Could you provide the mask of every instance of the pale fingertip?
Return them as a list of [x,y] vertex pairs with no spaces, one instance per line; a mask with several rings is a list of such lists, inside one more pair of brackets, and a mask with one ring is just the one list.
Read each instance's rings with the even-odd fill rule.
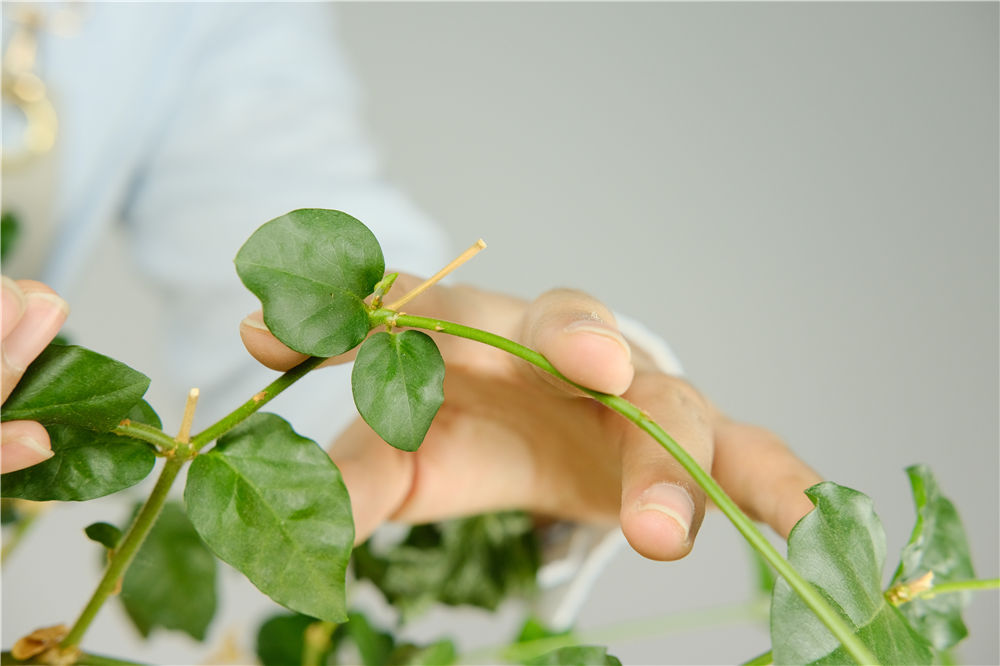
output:
[[622,334],[617,330],[608,326],[599,324],[592,320],[578,320],[565,327],[564,331],[568,333],[583,333],[601,336],[615,342],[624,353],[628,361],[631,362],[631,348],[629,344]]
[[631,362],[631,351],[627,342],[615,328],[590,320],[578,320],[566,326],[556,340],[557,344],[551,353],[551,360],[568,378],[588,388],[618,396],[628,390],[634,377],[634,367]]
[[241,327],[245,326],[254,329],[270,333],[269,330],[263,321],[263,316],[261,311],[257,311],[245,317],[240,323]]
[[239,329],[241,339],[245,347],[252,357],[265,366],[273,370],[284,371],[296,365],[306,359],[308,356],[290,349],[273,336],[264,324],[259,311],[248,316],[241,321]]
[[31,436],[25,435],[18,435],[4,441],[2,445],[2,461],[0,465],[4,473],[20,470],[42,462],[52,457],[54,453],[51,449]]
[[691,530],[695,512],[695,504],[686,489],[674,483],[658,483],[646,489],[622,519],[623,530],[627,539],[635,550],[647,558],[660,561],[676,560],[687,555],[693,545]]
[[12,330],[23,314],[25,306],[25,298],[23,292],[15,281],[5,276],[2,276],[2,304],[0,304],[0,318],[2,318],[2,336],[6,337],[8,333]]

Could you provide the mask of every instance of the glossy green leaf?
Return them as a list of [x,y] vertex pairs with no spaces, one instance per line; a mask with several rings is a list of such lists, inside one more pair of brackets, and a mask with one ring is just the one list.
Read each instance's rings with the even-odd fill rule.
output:
[[271,617],[263,623],[258,631],[256,646],[256,651],[258,658],[263,666],[286,666],[302,664],[305,633],[308,627],[318,621],[314,618],[300,614],[282,614]]
[[108,433],[98,433],[81,428],[61,425],[49,425],[48,430],[54,455],[42,463],[3,475],[0,490],[5,497],[42,501],[84,501],[111,494],[139,483],[149,474],[155,464],[155,454],[149,445],[141,441]]
[[167,502],[160,515],[124,576],[120,597],[127,613],[144,638],[156,627],[182,631],[198,640],[203,640],[216,609],[217,562],[195,530],[179,502]]
[[607,654],[607,648],[600,646],[572,646],[570,647],[563,647],[531,660],[525,663],[535,666],[621,666],[620,660],[613,656]]
[[285,607],[327,621],[340,622],[346,618],[344,596],[345,574],[355,535],[349,498],[339,472],[327,454],[316,443],[295,433],[287,422],[274,414],[256,413],[220,439],[215,448],[195,458],[191,466],[184,495],[188,513],[196,529],[215,554],[245,574],[260,590]]
[[396,647],[384,663],[388,666],[446,666],[456,663],[456,654],[455,647],[452,641],[443,639],[427,645],[401,644]]
[[1,420],[36,420],[47,426],[56,424],[80,427],[100,432],[112,429],[142,397],[149,385],[149,378],[120,362],[79,346],[49,345],[30,366],[3,406]]
[[263,224],[243,245],[235,259],[237,271],[245,286],[262,301],[264,322],[274,335],[290,348],[309,355],[327,357],[346,352],[362,342],[370,329],[364,301],[384,275],[384,261],[380,246],[371,231],[356,219],[340,211],[302,208]]
[[[886,552],[885,533],[869,498],[862,493],[825,481],[805,491],[816,507],[792,529],[788,543],[788,558],[793,567],[819,590],[857,633],[879,660],[886,664],[929,664],[934,655],[927,641],[916,633],[896,608],[887,603],[883,595],[881,582]],[[831,663],[852,663],[850,657],[835,638],[783,579],[779,577],[774,586],[771,614],[771,633],[775,664]]]
[[355,549],[353,564],[356,577],[371,580],[406,619],[410,619],[436,602],[452,605],[472,605],[493,610],[509,595],[529,593],[535,589],[535,578],[540,559],[540,553],[531,517],[521,512],[502,512],[413,527],[404,541],[381,553],[368,542]]
[[[922,465],[907,468],[917,512],[917,520],[908,543],[902,551],[900,564],[895,573],[892,585],[914,580],[932,571],[934,584],[975,578],[967,537],[956,508],[942,493],[930,469]],[[945,649],[959,642],[968,632],[962,620],[961,614],[971,595],[965,593],[939,595],[926,599],[915,599],[899,606],[901,612],[921,634],[928,638],[937,649]]]
[[162,429],[162,422],[158,415],[149,403],[144,400],[139,400],[129,411],[125,417],[132,422],[139,423]]
[[105,522],[96,522],[86,527],[84,531],[87,537],[91,540],[102,545],[109,550],[116,549],[123,536],[123,532],[116,526]]
[[414,451],[419,448],[434,417],[444,400],[443,386],[445,365],[437,346],[429,336],[419,331],[407,330],[400,333],[379,332],[369,337],[361,346],[352,370],[352,389],[356,406],[361,416],[383,440],[395,447],[407,451]]

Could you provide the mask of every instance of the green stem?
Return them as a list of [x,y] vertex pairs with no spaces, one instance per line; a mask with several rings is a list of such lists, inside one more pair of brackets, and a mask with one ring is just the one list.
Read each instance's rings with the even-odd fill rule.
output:
[[327,652],[331,649],[332,635],[338,624],[327,621],[317,621],[307,627],[304,633],[301,662],[303,666],[323,666]]
[[769,600],[764,597],[752,601],[726,606],[692,611],[676,612],[661,616],[620,622],[592,629],[517,643],[478,649],[463,656],[459,663],[475,663],[499,655],[509,662],[522,663],[562,647],[585,644],[600,644],[637,639],[671,632],[686,631],[732,623],[767,619]]
[[168,452],[176,449],[178,445],[178,441],[160,429],[145,424],[133,422],[122,422],[112,430],[114,434],[144,441],[153,445],[158,448],[161,452]]
[[103,576],[89,601],[67,635],[60,644],[63,649],[77,646],[103,604],[109,596],[115,593],[126,570],[157,519],[168,496],[170,488],[186,461],[182,458],[168,458],[152,491],[129,528],[120,545],[110,553],[110,560]]
[[326,359],[318,357],[310,357],[298,365],[287,371],[243,404],[215,423],[191,438],[191,446],[195,452],[199,451],[207,445],[233,428],[321,363]]
[[952,581],[934,585],[930,588],[915,595],[914,599],[929,599],[941,594],[955,593],[967,591],[983,590],[1000,588],[1000,577],[995,579],[981,580]]
[[766,666],[774,663],[773,652],[770,650],[745,662],[742,666]]
[[20,543],[33,526],[38,518],[46,509],[42,503],[32,507],[30,512],[25,511],[23,516],[19,518],[13,528],[13,532],[8,538],[4,538],[2,546],[0,549],[0,563],[6,562],[7,559]]
[[642,410],[624,398],[587,389],[567,379],[540,353],[501,336],[463,325],[436,319],[396,313],[386,310],[378,310],[370,314],[372,322],[425,329],[474,340],[506,351],[556,376],[620,414],[650,435],[677,460],[747,540],[777,571],[846,649],[853,659],[860,664],[877,663],[877,659],[831,606],[810,583],[803,578],[763,535],[752,520],[748,518],[710,475],[695,461],[693,457]]

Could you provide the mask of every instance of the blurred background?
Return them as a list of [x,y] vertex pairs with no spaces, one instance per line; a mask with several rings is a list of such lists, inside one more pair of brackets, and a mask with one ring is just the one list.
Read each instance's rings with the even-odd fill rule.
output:
[[[827,478],[872,496],[888,537],[887,579],[914,523],[906,466],[926,462],[963,515],[979,577],[997,577],[1000,522],[998,479],[998,9],[997,3],[350,3],[337,5],[338,31],[365,95],[365,117],[389,178],[447,230],[456,250],[483,236],[490,248],[461,270],[456,280],[529,298],[553,286],[573,286],[593,293],[617,310],[638,318],[672,344],[692,382],[736,418],[769,426]],[[751,622],[665,632],[644,625],[646,619],[741,604],[753,594],[753,570],[741,539],[721,515],[707,518],[692,556],[678,563],[652,563],[623,550],[600,579],[579,621],[626,664],[736,663],[768,649],[767,628]],[[466,647],[503,642],[516,623],[509,613],[496,618],[469,612],[432,615],[411,628],[415,636],[456,635]],[[1000,664],[998,594],[976,595],[966,615],[971,635],[959,651],[961,663]],[[107,289],[136,290],[110,259],[87,277],[87,292],[102,298],[73,304],[77,336],[99,328],[112,305]],[[4,577],[8,592],[57,530],[59,520],[43,525]],[[141,321],[130,331],[113,332],[100,350],[135,347]],[[101,616],[108,643],[124,641],[118,609]],[[603,636],[600,630],[642,620],[644,636]],[[16,612],[4,594],[5,623]]]

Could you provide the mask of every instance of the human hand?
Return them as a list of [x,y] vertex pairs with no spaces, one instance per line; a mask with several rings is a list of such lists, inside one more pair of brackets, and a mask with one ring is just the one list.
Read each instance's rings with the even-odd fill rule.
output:
[[[0,349],[2,360],[2,401],[6,401],[28,366],[54,338],[65,321],[69,310],[67,303],[45,284],[30,280],[14,281],[3,275],[2,280],[2,304],[0,308],[0,319],[2,323],[2,343]],[[1,425],[0,470],[4,473],[19,470],[46,460],[53,455],[48,434],[43,426],[33,421],[9,421]]]
[[[675,560],[689,553],[705,512],[706,495],[664,449],[632,424],[558,381],[501,351],[467,340],[439,334],[435,337],[446,363],[445,400],[418,452],[408,453],[387,446],[358,418],[330,449],[351,495],[358,543],[386,519],[417,523],[493,510],[518,507],[544,516],[586,522],[620,522],[625,537],[640,554],[656,560]],[[751,517],[766,522],[783,536],[813,506],[802,491],[821,479],[767,430],[730,420],[686,381],[660,373],[639,349],[630,349],[606,307],[583,293],[566,290],[548,292],[532,303],[464,287],[435,287],[416,299],[408,312],[463,323],[513,338],[542,353],[570,380],[599,391],[622,395],[645,410],[696,458]],[[284,346],[268,332],[258,311],[241,323],[241,337],[252,355],[270,368],[285,370],[306,358]],[[418,279],[401,275],[387,301],[417,285]],[[331,365],[352,360],[351,353],[327,361]]]

